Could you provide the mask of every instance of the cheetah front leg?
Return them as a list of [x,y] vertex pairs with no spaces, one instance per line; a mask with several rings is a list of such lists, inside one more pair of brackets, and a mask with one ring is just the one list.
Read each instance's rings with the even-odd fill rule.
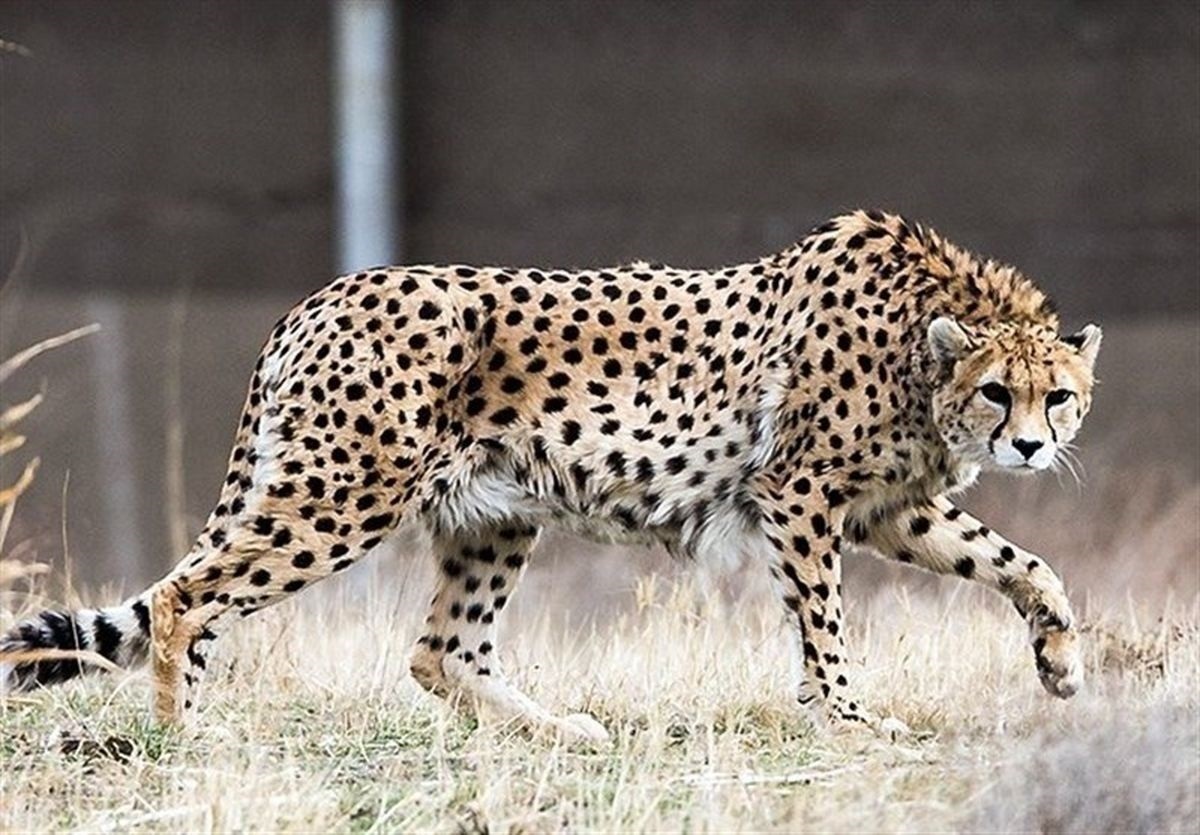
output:
[[439,562],[437,587],[426,622],[425,632],[419,639],[411,661],[411,671],[420,684],[434,694],[452,700],[461,699],[479,713],[517,722],[532,730],[549,729],[570,738],[596,742],[606,741],[609,735],[597,721],[584,713],[557,718],[504,679],[496,649],[498,620],[525,569],[540,533],[538,527],[515,523],[471,532],[434,533],[434,545]]
[[1043,686],[1056,697],[1070,698],[1082,685],[1082,667],[1077,626],[1061,581],[1045,560],[1012,544],[940,495],[929,502],[880,519],[865,520],[849,525],[850,537],[890,558],[943,574],[952,574],[986,584],[1008,597],[1029,626],[1038,673]]
[[842,495],[831,484],[820,486],[816,480],[801,476],[782,488],[772,489],[762,504],[765,532],[774,552],[770,572],[794,627],[806,674],[797,696],[801,704],[814,711],[819,722],[836,730],[866,727],[882,735],[893,736],[908,731],[901,721],[872,714],[854,692],[849,679],[845,629],[841,599],[841,527],[843,514],[839,507],[840,499],[829,500],[831,495]]

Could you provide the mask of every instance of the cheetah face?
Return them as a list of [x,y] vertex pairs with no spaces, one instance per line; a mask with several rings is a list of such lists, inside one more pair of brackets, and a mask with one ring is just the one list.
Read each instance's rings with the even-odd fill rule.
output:
[[1062,337],[1044,325],[1012,324],[967,327],[947,317],[938,317],[928,327],[928,343],[940,375],[933,397],[933,418],[938,431],[952,454],[962,463],[988,469],[1022,472],[1040,471],[1056,465],[1067,453],[1091,404],[1094,364],[1101,340],[1101,328],[1090,324],[1074,336]]

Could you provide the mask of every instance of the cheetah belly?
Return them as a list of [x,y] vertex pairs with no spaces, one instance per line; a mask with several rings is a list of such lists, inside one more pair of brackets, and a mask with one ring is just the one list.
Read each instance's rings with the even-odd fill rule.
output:
[[593,540],[606,543],[647,545],[672,539],[672,526],[640,526],[621,519],[613,512],[616,508],[601,500],[589,501],[551,491],[538,491],[531,479],[518,477],[506,468],[490,468],[474,474],[436,504],[432,512],[438,526],[448,529],[461,529],[502,523],[516,519],[546,525],[561,527]]
[[596,542],[645,546],[662,545],[673,558],[698,562],[713,575],[729,573],[738,567],[745,556],[764,553],[768,544],[762,531],[751,515],[730,505],[705,516],[702,524],[686,525],[653,525],[642,528],[628,528],[619,519],[598,515],[586,515],[558,508],[552,509],[542,521],[567,530]]
[[644,496],[636,484],[624,484],[603,492],[568,489],[556,469],[538,464],[513,466],[512,460],[493,461],[491,466],[474,471],[432,507],[433,522],[442,529],[462,529],[520,520],[563,529],[602,543],[665,546],[673,556],[699,559],[714,569],[732,569],[748,551],[761,553],[767,543],[748,499],[737,492],[718,502],[702,491],[681,490],[649,511],[645,507]]

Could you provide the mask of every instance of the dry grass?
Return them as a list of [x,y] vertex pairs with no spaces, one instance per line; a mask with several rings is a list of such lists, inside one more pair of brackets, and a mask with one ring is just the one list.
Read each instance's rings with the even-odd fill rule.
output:
[[897,744],[816,737],[790,698],[791,669],[783,625],[753,591],[738,605],[698,607],[694,596],[651,581],[630,593],[628,612],[597,631],[557,627],[549,617],[529,613],[505,645],[517,682],[558,711],[589,709],[615,733],[611,750],[573,750],[502,727],[478,727],[419,691],[406,673],[406,652],[423,602],[366,571],[358,580],[322,589],[243,624],[221,646],[224,662],[210,674],[201,713],[186,733],[164,732],[147,724],[148,687],[142,674],[89,680],[7,702],[0,711],[0,831],[227,831],[231,830],[508,832],[681,830],[717,832],[983,829],[1194,831],[1200,816],[1200,736],[1197,731],[1200,633],[1195,605],[1143,622],[1131,614],[1093,621],[1089,646],[1090,687],[1069,703],[1053,702],[1038,685],[1022,627],[1002,603],[963,583],[950,593],[915,596],[889,590],[851,611],[855,648],[867,657],[857,673],[870,702],[908,722],[916,737]]

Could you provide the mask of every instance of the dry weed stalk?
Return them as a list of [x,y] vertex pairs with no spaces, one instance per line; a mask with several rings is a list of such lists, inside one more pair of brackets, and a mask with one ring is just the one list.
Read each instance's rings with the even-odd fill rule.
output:
[[[0,487],[0,587],[5,587],[18,580],[45,573],[49,568],[44,563],[20,561],[8,557],[5,546],[18,500],[33,483],[41,459],[36,456],[27,462],[16,480],[10,485]],[[0,412],[0,459],[24,447],[27,437],[20,432],[19,424],[31,415],[43,401],[44,394],[40,392]],[[99,330],[99,325],[93,324],[78,328],[57,336],[45,339],[17,353],[0,364],[0,384],[42,353],[67,344]]]

